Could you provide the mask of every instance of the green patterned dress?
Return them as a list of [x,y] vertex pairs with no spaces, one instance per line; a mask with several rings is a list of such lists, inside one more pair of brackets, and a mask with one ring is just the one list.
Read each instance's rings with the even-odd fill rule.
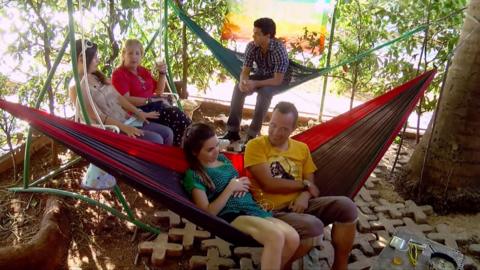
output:
[[[196,188],[205,191],[209,202],[211,202],[215,200],[227,186],[232,179],[238,178],[238,173],[230,162],[225,156],[220,154],[218,160],[223,163],[221,166],[210,168],[206,167],[205,170],[212,180],[215,186],[215,190],[213,191],[209,190],[200,180],[198,175],[193,170],[189,169],[187,171],[183,183],[185,189],[191,196],[193,189]],[[249,191],[244,197],[237,197],[231,196],[224,207],[217,216],[230,222],[237,216],[242,215],[246,215],[262,217],[271,217],[273,213],[263,210],[254,200],[252,195]]]

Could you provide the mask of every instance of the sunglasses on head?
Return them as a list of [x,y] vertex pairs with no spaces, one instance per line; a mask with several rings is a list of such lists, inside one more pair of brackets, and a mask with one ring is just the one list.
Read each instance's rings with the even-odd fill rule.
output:
[[84,40],[84,43],[83,43],[86,49],[91,48],[95,45],[90,41],[88,40]]

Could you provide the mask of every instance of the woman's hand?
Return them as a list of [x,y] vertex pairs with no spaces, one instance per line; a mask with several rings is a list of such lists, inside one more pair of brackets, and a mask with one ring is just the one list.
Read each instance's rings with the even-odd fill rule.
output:
[[160,115],[160,113],[156,111],[152,111],[147,113],[145,112],[143,112],[143,113],[147,119],[158,119]]
[[148,119],[158,119],[160,115],[157,111],[147,112],[139,111],[135,114],[138,119],[148,124],[149,123]]
[[120,125],[120,130],[128,136],[130,137],[134,137],[134,138],[139,136],[143,136],[144,134],[145,133],[141,130],[134,127],[133,127],[126,125],[122,125],[121,127]]
[[158,62],[156,62],[156,68],[160,74],[165,75],[166,73],[167,68],[166,64],[162,61]]
[[246,177],[239,177],[241,178],[232,179],[229,183],[226,188],[229,192],[231,192],[233,196],[237,197],[241,197],[245,195],[245,193],[249,191],[250,185],[250,180]]

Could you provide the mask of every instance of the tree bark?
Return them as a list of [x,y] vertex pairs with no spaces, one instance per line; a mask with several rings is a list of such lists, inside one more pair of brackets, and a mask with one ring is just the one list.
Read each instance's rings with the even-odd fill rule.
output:
[[[436,122],[430,124],[425,135],[416,148],[409,162],[397,182],[397,187],[418,203],[431,204],[439,212],[455,211],[464,212],[480,212],[480,45],[480,21],[480,0],[471,0],[467,9],[467,13],[461,33],[459,43],[446,79],[443,96],[439,104]],[[429,141],[431,141],[428,153],[426,151]]]
[[119,19],[116,13],[115,8],[115,2],[114,0],[110,0],[109,3],[109,12],[108,25],[106,28],[108,35],[112,51],[109,57],[106,62],[106,65],[109,70],[110,74],[112,72],[113,68],[113,63],[118,56],[119,55],[120,49],[117,41],[116,40],[114,33],[114,29],[118,23]]
[[21,270],[36,269],[40,270],[61,269],[68,269],[67,262],[68,249],[71,241],[70,220],[67,210],[60,198],[52,197],[48,198],[45,209],[45,213],[40,224],[40,229],[36,235],[28,242],[23,244],[3,247],[0,248],[0,269],[12,269]]
[[[51,32],[52,32],[47,23],[42,16],[42,12],[41,8],[42,8],[43,1],[39,1],[36,5],[30,0],[26,2],[28,3],[35,13],[39,22],[43,29],[42,39],[43,43],[44,51],[43,55],[45,63],[47,70],[47,75],[51,71],[52,67],[52,63],[50,55],[52,51],[51,40]],[[49,109],[51,114],[54,115],[55,102],[52,88],[51,83],[47,86],[47,90]],[[52,165],[58,165],[59,161],[58,158],[58,149],[56,144],[52,142],[51,152],[52,156]]]

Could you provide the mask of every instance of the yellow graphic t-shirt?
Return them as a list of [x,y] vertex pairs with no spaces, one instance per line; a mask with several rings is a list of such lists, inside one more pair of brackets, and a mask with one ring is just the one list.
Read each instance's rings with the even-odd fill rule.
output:
[[[287,150],[283,151],[271,145],[267,136],[261,136],[249,141],[244,156],[244,164],[245,168],[263,163],[267,163],[270,169],[271,174],[275,178],[291,179],[293,181],[302,181],[305,174],[313,173],[317,169],[313,161],[310,152],[306,144],[289,138],[289,146]],[[255,199],[260,205],[269,210],[277,210],[285,207],[298,196],[301,192],[296,192],[285,194],[279,194],[267,193],[262,190],[255,179],[252,178],[252,186],[251,191]]]

